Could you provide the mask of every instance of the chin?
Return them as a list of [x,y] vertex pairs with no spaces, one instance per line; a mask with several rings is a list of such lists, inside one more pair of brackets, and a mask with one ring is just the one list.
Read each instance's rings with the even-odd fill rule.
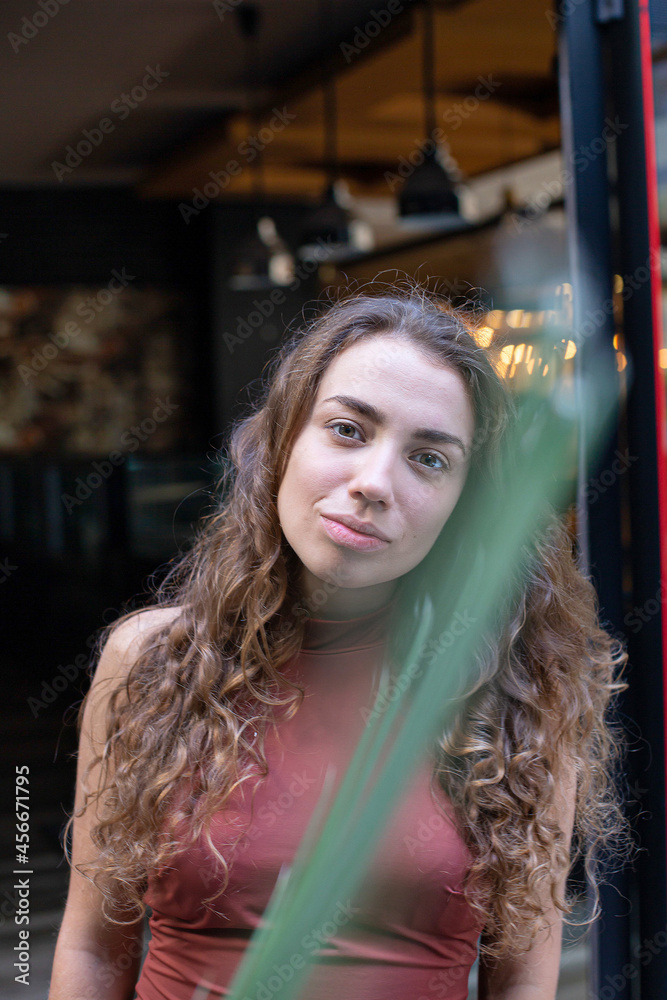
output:
[[355,589],[371,586],[381,581],[372,575],[356,571],[345,562],[337,564],[326,563],[317,566],[304,564],[316,586],[325,584],[329,590],[334,587],[338,590]]

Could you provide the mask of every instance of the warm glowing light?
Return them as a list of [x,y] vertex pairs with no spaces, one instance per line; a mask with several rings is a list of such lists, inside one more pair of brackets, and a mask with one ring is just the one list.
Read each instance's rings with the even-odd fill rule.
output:
[[482,326],[476,332],[476,338],[481,347],[485,348],[489,346],[495,332],[491,326]]
[[516,368],[516,363],[512,363],[511,367],[509,371],[509,378],[513,378],[515,374]]
[[493,310],[488,313],[486,317],[486,321],[489,326],[494,329],[499,329],[503,325],[505,312],[501,310]]
[[502,350],[500,356],[501,360],[508,366],[511,362],[513,357],[514,351],[514,345],[508,344]]
[[664,368],[662,369],[667,369],[667,349],[659,349],[658,356],[658,361],[659,367]]
[[618,274],[614,274],[614,292],[619,295],[623,290],[624,285],[623,278]]
[[515,309],[507,313],[506,318],[507,325],[513,328],[517,328],[521,326],[522,319],[523,315],[523,310],[519,309]]
[[619,339],[618,334],[615,334],[612,341],[614,349],[618,349],[618,341]]
[[546,364],[542,372],[542,375],[546,375],[549,369],[549,365],[547,364]]
[[533,357],[526,363],[527,365],[527,369],[529,374],[532,374],[535,363],[535,358]]
[[533,345],[529,344],[527,348],[527,351],[525,356],[525,360],[526,364],[528,364],[532,356],[533,349]]
[[530,311],[526,311],[523,316],[521,322],[521,327],[530,327],[532,324],[532,319],[533,315]]
[[565,354],[563,359],[567,360],[575,356],[577,350],[576,345],[573,341],[569,340],[567,342]]
[[526,345],[523,343],[516,346],[514,353],[514,362],[519,365],[523,359],[524,354]]

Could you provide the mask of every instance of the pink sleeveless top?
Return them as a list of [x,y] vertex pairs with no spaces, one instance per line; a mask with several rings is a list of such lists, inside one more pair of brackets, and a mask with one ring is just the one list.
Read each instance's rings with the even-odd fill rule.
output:
[[[212,837],[230,866],[230,881],[224,893],[206,907],[201,902],[219,889],[223,879],[203,841],[176,857],[164,873],[151,878],[144,898],[151,908],[151,940],[136,988],[135,1000],[215,1000],[229,995],[228,988],[253,931],[260,925],[282,867],[291,864],[319,796],[328,766],[335,765],[334,792],[356,748],[374,699],[392,603],[372,613],[346,621],[308,619],[302,650],[283,668],[285,675],[305,688],[306,697],[292,719],[279,721],[276,735],[269,728],[265,745],[270,774],[257,784],[254,800],[246,782],[212,822]],[[431,791],[432,763],[426,760],[399,800],[354,898],[339,901],[338,911],[319,939],[316,927],[304,947],[316,958],[303,988],[303,996],[323,1000],[424,1000],[467,1000],[469,971],[474,963],[482,927],[462,897],[462,882],[470,857],[452,822],[442,812],[448,801],[435,782]],[[248,831],[231,852],[226,845],[236,840],[242,829]]]

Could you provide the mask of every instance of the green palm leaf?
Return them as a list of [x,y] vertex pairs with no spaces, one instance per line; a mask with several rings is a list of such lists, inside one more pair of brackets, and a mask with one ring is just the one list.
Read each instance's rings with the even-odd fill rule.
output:
[[[538,526],[547,500],[555,504],[562,495],[561,472],[575,442],[578,428],[587,428],[589,449],[599,444],[614,410],[617,387],[602,365],[599,372],[578,386],[587,412],[582,416],[580,403],[558,383],[550,397],[533,391],[522,398],[510,445],[516,460],[515,478],[501,501],[494,495],[480,497],[464,529],[480,542],[477,550],[484,555],[472,567],[462,547],[450,566],[429,582],[432,601],[423,601],[420,622],[406,658],[405,676],[412,678],[401,695],[387,702],[382,684],[367,724],[333,802],[329,774],[323,792],[291,868],[284,866],[260,928],[255,932],[229,990],[233,1000],[291,1000],[299,995],[317,957],[307,935],[324,927],[341,906],[347,906],[371,862],[373,851],[411,777],[448,719],[448,708],[483,636],[505,594],[521,548]],[[443,651],[424,664],[425,643],[437,620],[447,629],[464,615],[474,619],[475,627],[468,627]]]

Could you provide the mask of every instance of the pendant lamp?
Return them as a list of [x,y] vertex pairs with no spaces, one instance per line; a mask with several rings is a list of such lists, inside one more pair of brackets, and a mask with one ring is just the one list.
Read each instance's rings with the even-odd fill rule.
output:
[[[260,290],[277,286],[288,286],[294,281],[295,261],[287,245],[279,235],[274,219],[264,211],[266,198],[263,171],[262,152],[258,149],[252,168],[255,223],[252,231],[240,243],[227,287],[237,290]],[[254,48],[258,28],[259,8],[254,4],[246,3],[235,10],[241,31],[246,41],[246,79],[248,107],[252,104],[251,89],[252,66],[257,64]],[[253,127],[256,134],[259,129],[259,117],[255,110],[252,116]]]
[[[373,245],[372,229],[366,223],[355,218],[345,203],[349,198],[346,184],[338,175],[337,120],[337,99],[335,78],[331,75],[325,75],[322,82],[324,137],[324,161],[329,176],[322,200],[306,217],[304,221],[297,255],[302,259],[329,260],[338,255],[347,254],[351,251],[359,251],[371,249]],[[320,18],[322,37],[325,45],[328,39],[329,9],[326,0],[320,0]]]
[[399,216],[408,223],[463,224],[455,182],[433,138],[436,130],[435,67],[435,36],[432,0],[427,0],[424,6],[424,15],[422,35],[422,59],[424,114],[426,139],[424,145],[429,150],[424,152],[422,162],[406,180],[399,196]]
[[341,186],[337,179],[337,122],[335,80],[330,77],[323,83],[324,123],[324,158],[329,177],[322,201],[304,219],[300,242],[297,254],[301,259],[325,260],[329,258],[333,249],[348,249],[350,242],[350,214],[341,203]]

